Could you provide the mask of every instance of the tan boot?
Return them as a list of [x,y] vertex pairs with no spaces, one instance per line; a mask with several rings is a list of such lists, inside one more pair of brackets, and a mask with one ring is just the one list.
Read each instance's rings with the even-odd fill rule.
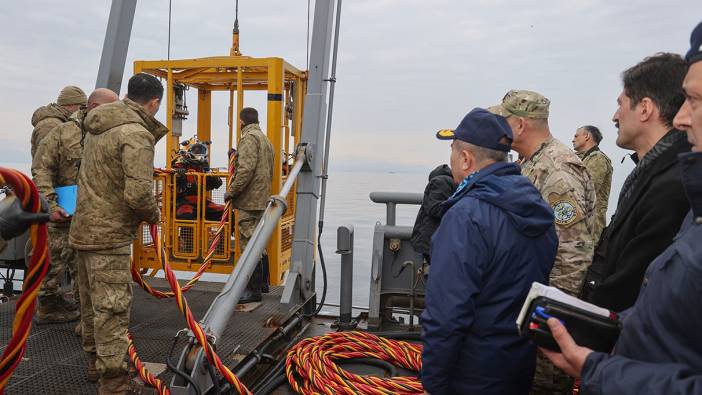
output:
[[47,296],[39,298],[38,306],[33,320],[38,324],[49,324],[70,322],[77,320],[80,316],[80,311],[70,311],[65,309],[61,304],[60,299],[59,301],[60,296]]
[[145,386],[143,383],[132,380],[126,372],[122,375],[110,378],[100,377],[99,382],[98,395],[156,395],[156,392],[154,388]]
[[96,354],[92,353],[88,353],[88,364],[86,376],[88,381],[92,383],[96,383],[100,379],[100,375],[98,370],[96,366]]

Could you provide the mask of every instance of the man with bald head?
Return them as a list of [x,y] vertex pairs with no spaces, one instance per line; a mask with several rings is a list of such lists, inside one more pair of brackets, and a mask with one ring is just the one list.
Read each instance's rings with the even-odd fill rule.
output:
[[61,279],[67,267],[74,281],[73,292],[76,302],[78,298],[74,250],[68,246],[68,233],[72,217],[58,203],[55,188],[77,184],[77,180],[83,146],[83,120],[89,111],[101,105],[119,100],[117,94],[109,89],[98,88],[88,97],[86,108],[81,109],[72,114],[67,121],[51,129],[39,143],[32,165],[32,173],[39,191],[43,193],[49,203],[50,220],[49,226],[51,265],[39,292],[39,301],[35,319],[38,324],[47,324],[73,321],[79,318],[80,312],[77,305],[66,300],[59,291]]

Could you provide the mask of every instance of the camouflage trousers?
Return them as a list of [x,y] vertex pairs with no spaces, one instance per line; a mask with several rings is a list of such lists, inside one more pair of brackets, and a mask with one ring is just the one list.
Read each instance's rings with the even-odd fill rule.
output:
[[240,250],[243,252],[247,245],[255,229],[263,214],[264,210],[240,210],[238,212],[238,227]]
[[531,392],[530,395],[558,395],[571,394],[574,381],[559,369],[554,366],[540,351],[537,354],[536,368]]
[[86,353],[95,353],[97,357],[96,365],[101,377],[111,378],[127,373],[127,366],[125,359],[128,347],[127,333],[128,329],[132,296],[132,282],[129,269],[130,265],[130,248],[127,246],[116,249],[97,251],[77,251],[79,287],[81,295],[82,335],[83,348]]
[[73,284],[74,299],[79,303],[79,295],[77,283],[76,258],[75,250],[69,247],[68,243],[69,227],[61,227],[49,226],[49,244],[51,260],[49,268],[42,283],[39,293],[39,297],[48,297],[61,296],[60,291],[61,282],[67,269],[69,271]]

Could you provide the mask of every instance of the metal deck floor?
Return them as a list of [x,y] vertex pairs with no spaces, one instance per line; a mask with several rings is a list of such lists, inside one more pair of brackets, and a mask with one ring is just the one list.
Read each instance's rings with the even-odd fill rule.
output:
[[[81,347],[81,340],[73,332],[76,322],[66,324],[34,325],[27,341],[27,349],[23,360],[14,373],[6,389],[6,394],[96,394],[96,385],[86,382],[85,374],[87,362]],[[131,314],[130,329],[141,361],[164,364],[176,333],[186,326],[174,299],[158,300],[135,285]],[[224,362],[231,368],[274,332],[275,328],[266,325],[272,317],[279,322],[288,318],[294,312],[279,303],[282,287],[271,287],[271,293],[264,296],[264,302],[253,311],[237,313],[229,323],[224,335],[217,342],[217,351]],[[202,317],[221,288],[223,284],[203,282],[198,284],[185,294],[189,305],[197,319]],[[0,306],[0,345],[6,346],[10,338],[15,303],[11,301]],[[187,336],[182,335],[173,355],[173,361],[177,362]],[[157,279],[150,282],[155,286],[162,286],[166,283]],[[170,383],[170,372],[158,376]]]

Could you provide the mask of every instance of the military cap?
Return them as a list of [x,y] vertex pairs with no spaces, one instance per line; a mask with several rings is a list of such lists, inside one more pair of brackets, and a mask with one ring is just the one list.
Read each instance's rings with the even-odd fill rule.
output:
[[444,129],[437,132],[437,138],[441,140],[453,140],[457,139],[481,147],[507,152],[511,150],[512,136],[512,132],[510,127],[504,117],[495,114],[481,108],[474,108],[465,116],[456,129]]
[[65,86],[61,91],[59,95],[57,100],[57,104],[62,106],[73,105],[86,105],[87,101],[87,96],[79,87],[75,86]]
[[689,65],[696,62],[702,60],[702,22],[697,25],[691,34],[690,41],[690,48],[686,55],[685,59]]
[[512,116],[541,119],[547,119],[549,114],[550,100],[539,93],[527,90],[510,90],[504,97],[501,103],[497,105],[488,108],[488,111],[505,117]]

